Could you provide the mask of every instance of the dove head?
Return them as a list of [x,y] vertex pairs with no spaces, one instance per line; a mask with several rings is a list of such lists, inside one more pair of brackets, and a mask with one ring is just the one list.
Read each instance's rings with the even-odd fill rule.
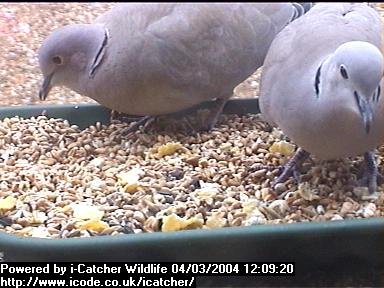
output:
[[348,105],[351,110],[356,112],[361,119],[366,133],[369,133],[374,116],[375,107],[378,103],[381,91],[380,82],[383,76],[383,57],[379,49],[375,46],[367,42],[357,41],[352,41],[340,45],[332,55],[327,59],[325,64],[328,66],[327,73],[329,93],[325,93],[329,96],[339,101],[343,105]]
[[50,35],[44,41],[38,52],[38,57],[40,68],[44,76],[44,80],[39,92],[39,96],[41,100],[45,100],[52,87],[58,85],[64,85],[75,90],[78,88],[78,84],[83,73],[89,68],[96,57],[99,50],[102,45],[105,35],[105,31],[102,26],[89,24],[78,24],[65,26],[56,30]]

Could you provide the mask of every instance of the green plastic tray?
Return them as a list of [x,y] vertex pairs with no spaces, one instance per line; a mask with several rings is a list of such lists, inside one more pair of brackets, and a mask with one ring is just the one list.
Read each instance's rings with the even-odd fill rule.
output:
[[[244,262],[261,261],[296,261],[296,276],[291,278],[271,279],[264,277],[242,278],[253,283],[252,285],[298,285],[345,285],[384,286],[384,218],[373,218],[362,220],[349,220],[315,223],[304,223],[277,225],[261,225],[248,227],[228,228],[213,230],[199,230],[163,233],[132,234],[128,235],[56,240],[18,237],[0,232],[0,250],[5,261],[169,261],[205,262],[218,261],[227,262],[240,261]],[[0,118],[18,115],[24,117],[36,116],[45,111],[48,116],[68,119],[71,123],[84,127],[93,124],[97,121],[108,123],[110,110],[97,105],[56,105],[0,108]],[[230,100],[225,108],[224,112],[237,114],[254,113],[259,111],[257,99]]]

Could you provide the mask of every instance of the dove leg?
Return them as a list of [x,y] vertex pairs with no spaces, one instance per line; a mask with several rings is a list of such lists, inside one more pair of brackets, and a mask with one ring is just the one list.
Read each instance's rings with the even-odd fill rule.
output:
[[210,131],[216,124],[220,115],[222,112],[224,107],[228,100],[231,96],[230,97],[222,98],[218,98],[214,101],[214,105],[210,108],[208,116],[200,126],[199,129],[201,131]]
[[282,172],[279,176],[272,184],[273,188],[276,184],[284,182],[292,175],[294,175],[297,179],[299,174],[297,170],[308,157],[309,157],[310,153],[301,148],[299,148],[291,159],[285,164]]
[[368,188],[369,193],[372,194],[376,192],[377,190],[377,186],[378,182],[383,182],[383,176],[378,172],[378,168],[375,160],[375,156],[374,152],[370,151],[364,154],[365,164],[366,162],[366,168],[364,172],[364,174],[360,182],[362,185],[366,185]]

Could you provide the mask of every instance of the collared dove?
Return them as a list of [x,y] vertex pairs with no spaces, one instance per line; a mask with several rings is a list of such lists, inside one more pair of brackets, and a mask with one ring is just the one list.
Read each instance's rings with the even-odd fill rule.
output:
[[254,4],[236,3],[182,4],[170,3],[142,4],[126,3],[118,5],[95,20],[93,24],[69,25],[55,31],[44,41],[39,51],[39,62],[44,78],[39,95],[42,100],[46,98],[51,88],[56,85],[64,85],[81,94],[92,98],[101,104],[116,111],[132,115],[147,116],[161,115],[178,112],[206,101],[216,100],[216,104],[203,129],[208,130],[213,127],[225,103],[232,95],[234,87],[243,81],[262,65],[269,46],[277,33],[290,22],[301,15],[308,6],[304,9],[298,4],[282,3]]
[[261,78],[260,105],[261,111],[267,121],[281,128],[283,132],[300,147],[294,156],[285,166],[283,172],[274,183],[284,182],[311,153],[320,159],[326,160],[364,155],[367,165],[365,180],[370,193],[376,192],[378,171],[374,157],[374,149],[384,142],[384,104],[380,86],[383,75],[383,57],[380,51],[381,45],[381,22],[379,14],[372,8],[365,4],[342,4],[328,3],[315,5],[307,14],[288,25],[275,38],[266,57]]

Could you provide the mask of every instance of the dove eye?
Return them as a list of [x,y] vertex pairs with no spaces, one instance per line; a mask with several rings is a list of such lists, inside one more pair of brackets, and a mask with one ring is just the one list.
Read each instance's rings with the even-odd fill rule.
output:
[[341,64],[340,68],[340,72],[342,76],[344,79],[348,79],[349,78],[346,70],[343,64],[342,66]]
[[57,65],[62,65],[63,63],[63,58],[60,56],[54,56],[52,59],[53,63]]

